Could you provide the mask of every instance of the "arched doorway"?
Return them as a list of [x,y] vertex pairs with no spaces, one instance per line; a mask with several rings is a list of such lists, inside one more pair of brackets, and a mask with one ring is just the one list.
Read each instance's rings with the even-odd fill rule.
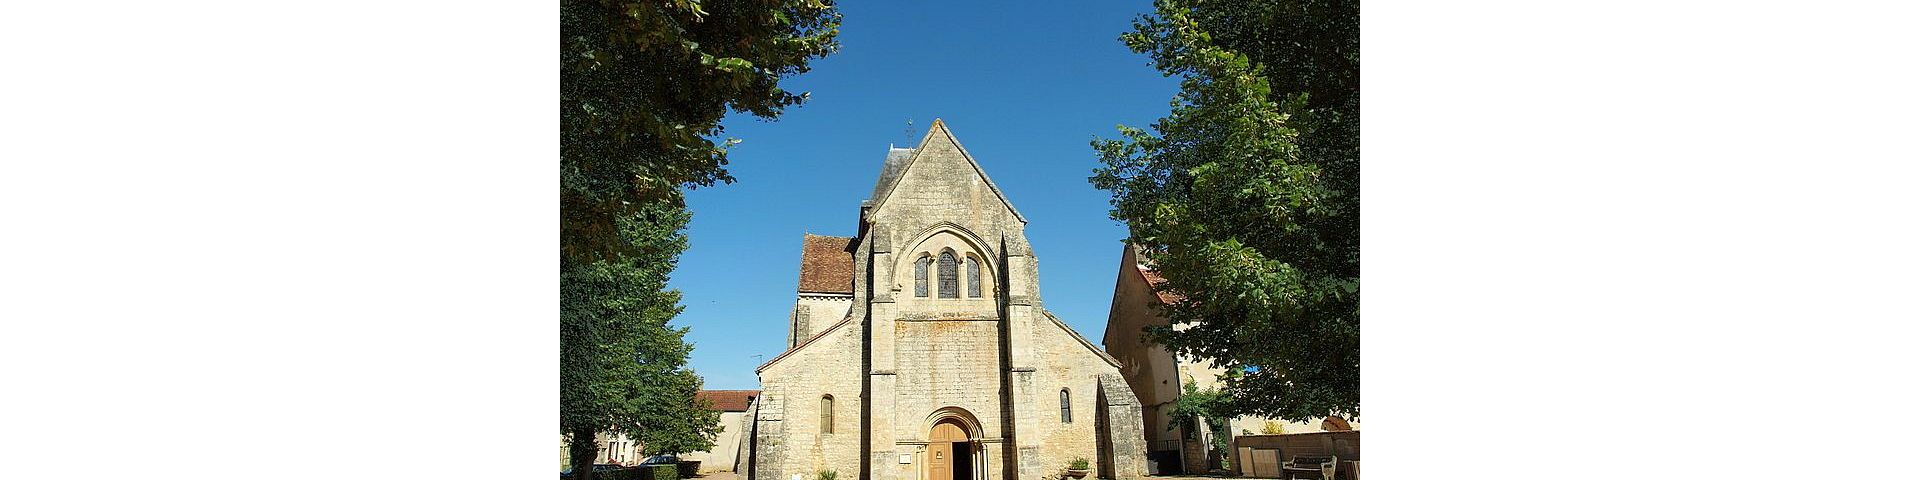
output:
[[930,433],[928,446],[929,480],[974,480],[975,454],[973,444],[967,432],[958,419],[946,418],[936,423]]
[[923,424],[926,442],[917,462],[924,480],[994,480],[1000,476],[990,473],[995,466],[990,458],[1001,453],[988,454],[988,432],[971,412],[956,406],[947,406],[935,410],[928,416]]

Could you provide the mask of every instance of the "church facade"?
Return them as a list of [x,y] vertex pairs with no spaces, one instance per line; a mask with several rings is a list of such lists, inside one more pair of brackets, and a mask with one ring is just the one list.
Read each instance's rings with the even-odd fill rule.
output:
[[1143,415],[1115,360],[1044,309],[1039,288],[1037,261],[1024,235],[1026,221],[938,119],[916,148],[890,148],[873,193],[862,203],[855,237],[804,236],[797,302],[789,320],[788,349],[758,368],[762,391],[753,411],[746,473],[754,480],[812,480],[829,470],[842,479],[911,480],[969,480],[1058,479],[1077,458],[1088,461],[1089,477],[1133,480],[1146,474]]

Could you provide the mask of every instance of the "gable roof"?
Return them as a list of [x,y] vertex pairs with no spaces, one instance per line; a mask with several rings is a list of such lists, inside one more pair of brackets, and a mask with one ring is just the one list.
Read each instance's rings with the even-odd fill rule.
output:
[[854,269],[853,252],[856,246],[854,238],[806,234],[803,238],[803,247],[797,292],[853,294]]
[[[898,181],[927,148],[930,143],[937,139],[944,140],[954,145],[961,155],[992,192],[1018,221],[1028,223],[972,156],[953,136],[941,119],[936,118],[918,146],[912,149],[892,149],[883,167],[881,177],[877,183],[874,195],[870,198],[873,210],[878,211],[896,188]],[[897,168],[893,167],[896,154],[904,156]]]
[[[1136,269],[1146,281],[1150,288],[1158,288],[1167,281],[1150,265],[1142,264],[1136,264]],[[1172,305],[1184,297],[1175,292],[1164,290],[1154,290],[1153,293],[1158,300],[1164,305]]]
[[752,401],[761,394],[759,390],[702,390],[696,393],[696,398],[703,398],[710,401],[714,409],[724,412],[746,412]]
[[1117,368],[1122,366],[1120,362],[1101,348],[1094,345],[1069,326],[1059,319],[1051,312],[1041,308],[1041,313],[1054,325],[1063,331],[1085,348],[1094,353],[1108,364]]
[[1145,281],[1150,291],[1162,305],[1172,305],[1185,297],[1175,292],[1156,289],[1167,282],[1163,276],[1158,273],[1153,260],[1147,255],[1144,247],[1132,244],[1127,244],[1123,256],[1123,262],[1127,262],[1132,269]]
[[772,365],[786,358],[822,338],[853,321],[853,310],[850,309],[840,321],[817,333],[805,340],[797,343],[785,351],[757,367],[754,373],[759,374]]
[[906,162],[914,153],[917,149],[907,148],[890,147],[887,155],[883,163],[882,169],[874,190],[870,195],[869,200],[876,200],[889,191],[905,169]]

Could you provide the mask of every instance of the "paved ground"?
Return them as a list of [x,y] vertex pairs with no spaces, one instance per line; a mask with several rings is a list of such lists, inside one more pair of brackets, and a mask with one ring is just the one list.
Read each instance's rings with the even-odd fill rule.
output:
[[739,480],[739,475],[734,472],[707,472],[693,478],[701,480]]

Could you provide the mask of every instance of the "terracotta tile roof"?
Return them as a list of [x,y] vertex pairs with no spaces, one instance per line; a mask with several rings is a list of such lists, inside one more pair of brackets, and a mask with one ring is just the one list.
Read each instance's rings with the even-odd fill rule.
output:
[[714,409],[724,412],[742,412],[747,410],[753,399],[759,396],[760,390],[703,390],[696,393],[696,397],[706,399],[711,402]]
[[1338,416],[1327,416],[1322,423],[1322,429],[1325,431],[1349,431],[1353,430],[1350,424],[1344,419]]
[[855,248],[855,238],[812,235],[807,233],[803,240],[803,248],[798,286],[798,292],[853,294],[854,261],[852,252]]
[[[1137,269],[1150,286],[1157,286],[1167,282],[1152,267],[1145,265],[1137,265]],[[1171,305],[1184,297],[1176,293],[1167,291],[1155,291],[1154,294],[1158,297],[1162,304]]]

